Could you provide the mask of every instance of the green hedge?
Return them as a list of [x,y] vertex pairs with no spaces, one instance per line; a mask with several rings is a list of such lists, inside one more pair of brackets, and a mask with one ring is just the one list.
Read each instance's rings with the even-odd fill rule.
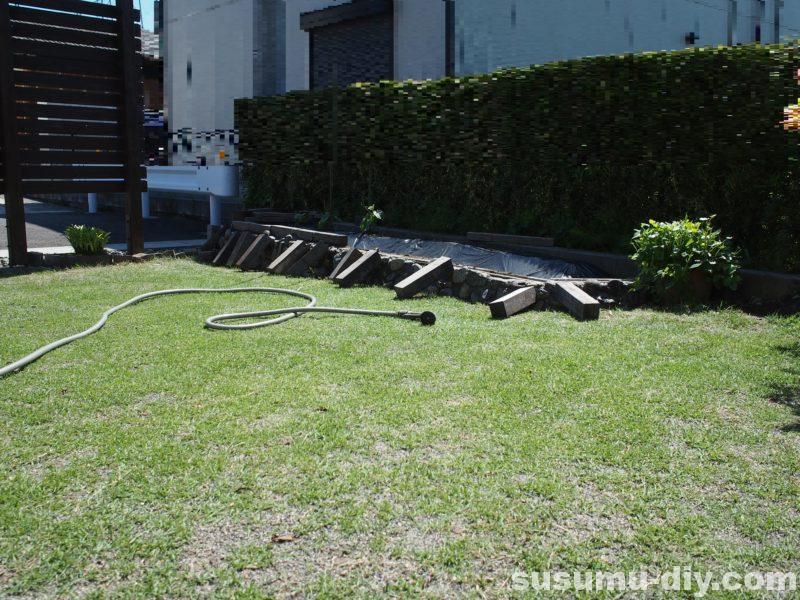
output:
[[561,245],[626,252],[633,229],[649,218],[664,220],[718,214],[716,223],[737,240],[755,266],[800,272],[800,137],[782,131],[783,107],[794,102],[799,92],[794,76],[798,61],[797,46],[741,46],[594,58],[500,71],[488,75],[428,82],[392,82],[237,101],[235,111],[247,188],[246,204],[296,210],[329,208],[342,217],[354,218],[366,202],[384,209],[388,225],[458,233],[473,230],[555,236]]

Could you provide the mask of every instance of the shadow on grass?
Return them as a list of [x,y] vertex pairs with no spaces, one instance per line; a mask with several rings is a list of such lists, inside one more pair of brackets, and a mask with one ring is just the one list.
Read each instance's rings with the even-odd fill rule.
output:
[[[789,374],[793,377],[796,383],[779,385],[774,386],[769,397],[770,401],[790,408],[798,418],[797,422],[786,425],[780,429],[785,432],[791,432],[800,433],[800,367],[797,366],[800,362],[796,362],[794,366],[789,370]],[[800,342],[796,342],[792,344],[778,346],[776,350],[790,355],[798,361],[800,361]]]
[[628,307],[623,305],[621,308],[636,310],[642,308],[664,313],[676,315],[690,315],[732,309],[738,310],[749,315],[759,317],[782,316],[790,316],[800,312],[800,302],[795,298],[788,298],[784,301],[760,304],[744,303],[739,301],[723,300],[702,305],[698,304],[664,305],[653,302],[644,302]]
[[50,271],[55,269],[48,269],[44,267],[14,266],[6,266],[0,263],[0,279],[22,276],[45,271]]

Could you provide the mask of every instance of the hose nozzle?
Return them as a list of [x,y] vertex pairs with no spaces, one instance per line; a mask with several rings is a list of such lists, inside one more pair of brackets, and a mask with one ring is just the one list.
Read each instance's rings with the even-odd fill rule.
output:
[[407,312],[402,312],[398,313],[398,317],[405,319],[410,320],[420,321],[424,326],[433,326],[436,322],[437,318],[435,314],[429,311],[426,311],[421,313]]

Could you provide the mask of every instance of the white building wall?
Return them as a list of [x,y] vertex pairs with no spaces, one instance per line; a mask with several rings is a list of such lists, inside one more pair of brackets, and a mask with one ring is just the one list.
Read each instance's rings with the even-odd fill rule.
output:
[[[800,0],[534,0],[456,0],[455,60],[457,74],[486,72],[505,66],[519,66],[593,55],[685,48],[685,35],[692,31],[699,35],[698,46],[753,42],[756,24],[760,24],[763,43],[800,38]],[[350,0],[166,0],[164,7],[165,35],[165,103],[171,131],[188,128],[198,132],[233,128],[233,99],[309,88],[309,35],[300,29],[300,13],[346,3]],[[444,0],[395,0],[395,76],[399,79],[430,79],[444,76],[446,56],[445,5]],[[187,81],[187,63],[192,60],[192,83]]]
[[[233,129],[233,99],[253,96],[253,29],[254,9],[253,0],[234,0],[227,2],[216,0],[167,0],[164,10],[166,36],[165,61],[165,91],[168,123],[172,132],[188,127],[196,132]],[[191,82],[186,74],[190,61],[191,62]]]
[[[800,0],[632,0],[461,0],[456,0],[456,73],[463,74],[485,72],[507,66],[521,66],[596,55],[608,55],[634,52],[681,49],[687,47],[686,35],[692,31],[699,36],[696,46],[707,46],[754,42],[756,38],[756,25],[761,25],[761,42],[783,41],[800,36]],[[776,15],[780,23],[779,33],[775,27]]]
[[399,80],[412,79],[416,80],[435,79],[444,77],[446,73],[446,60],[445,3],[441,0],[395,0],[395,78]]
[[763,29],[769,34],[764,40],[766,43],[787,42],[800,38],[800,1],[796,0],[765,0],[765,19],[766,23]]

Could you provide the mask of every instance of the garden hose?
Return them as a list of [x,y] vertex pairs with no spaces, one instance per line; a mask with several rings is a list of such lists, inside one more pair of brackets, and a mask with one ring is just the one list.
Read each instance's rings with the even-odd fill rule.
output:
[[[405,311],[386,311],[324,307],[316,307],[317,299],[312,295],[293,290],[263,287],[248,288],[209,289],[197,288],[165,290],[147,293],[135,297],[106,311],[97,323],[84,331],[46,345],[25,357],[0,369],[0,378],[20,370],[53,350],[89,336],[102,328],[110,316],[123,309],[146,300],[160,296],[202,293],[263,293],[287,295],[302,298],[309,302],[305,307],[293,307],[270,310],[212,316],[206,320],[205,325],[208,329],[223,330],[249,330],[279,324],[307,313],[324,313],[388,317],[418,321],[427,326],[435,325],[436,317],[432,312],[417,313]],[[255,323],[229,324],[222,322],[272,317]]]

